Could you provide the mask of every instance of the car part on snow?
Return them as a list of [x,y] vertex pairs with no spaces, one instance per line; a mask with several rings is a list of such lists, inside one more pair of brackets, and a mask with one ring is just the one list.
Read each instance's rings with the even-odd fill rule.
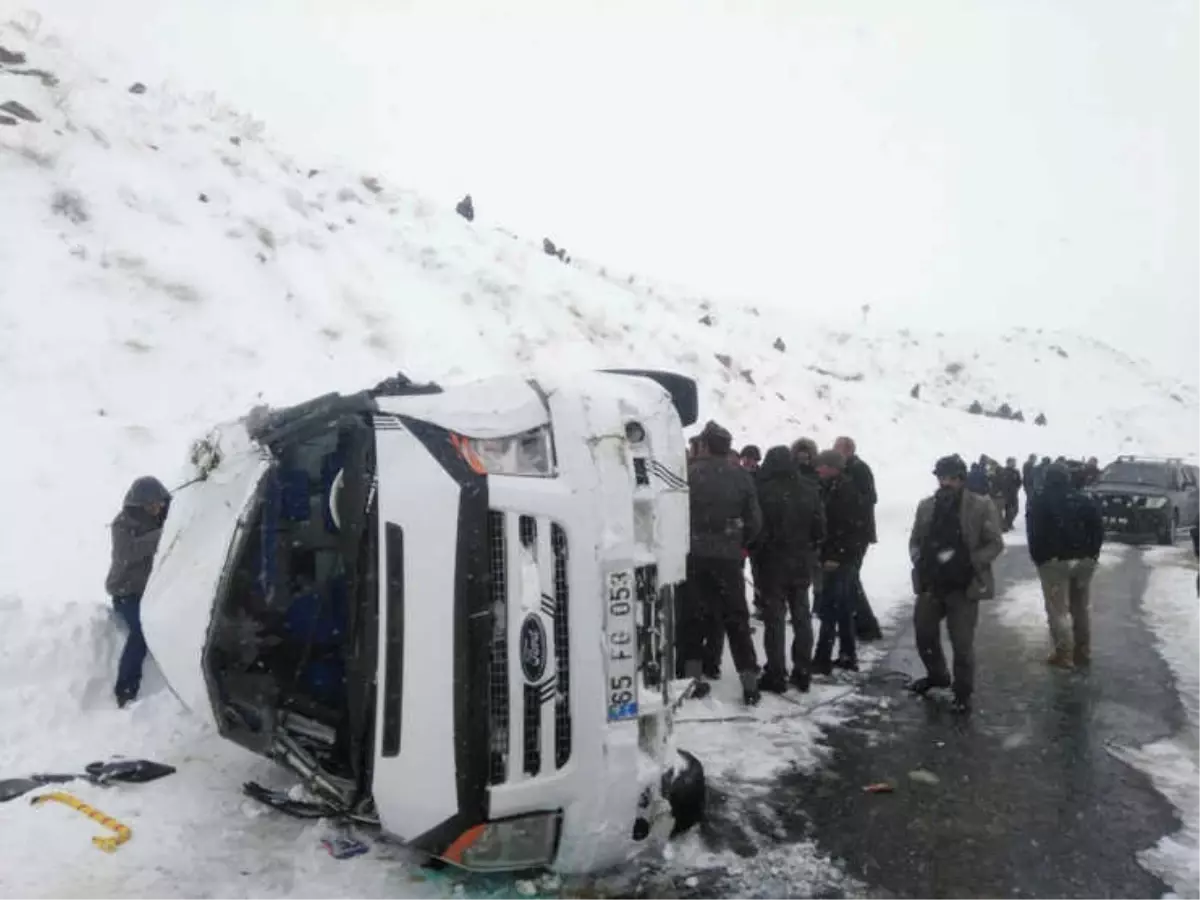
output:
[[0,780],[0,803],[16,798],[45,785],[31,778],[14,778],[10,779]]
[[893,785],[887,782],[878,782],[864,786],[863,791],[867,793],[877,794],[882,793],[893,793],[894,789]]
[[321,839],[321,844],[334,859],[345,859],[365,854],[369,851],[369,845],[359,840],[346,836],[335,836]]
[[96,784],[103,786],[115,781],[127,783],[146,783],[175,773],[177,769],[168,765],[140,759],[138,760],[113,760],[105,763],[95,762],[86,766],[85,770],[89,780]]
[[133,833],[129,827],[94,808],[68,793],[61,791],[54,791],[31,799],[31,805],[36,807],[50,801],[59,802],[76,810],[106,828],[114,832],[114,836],[93,836],[92,843],[104,852],[113,853],[123,844],[131,839]]
[[87,765],[84,773],[56,773],[36,774],[23,778],[0,780],[0,802],[11,800],[37,788],[52,784],[62,784],[77,780],[86,780],[104,788],[114,782],[133,783],[143,783],[159,779],[175,772],[175,767],[146,760],[128,760],[118,759],[107,762],[94,762]]
[[704,820],[707,797],[706,782],[703,767],[697,758],[687,751],[677,751],[684,762],[684,767],[676,771],[669,784],[665,785],[665,790],[674,821],[671,837],[680,835]]
[[378,827],[379,823],[376,817],[358,813],[344,807],[339,807],[329,802],[296,800],[283,792],[269,789],[256,782],[248,782],[243,785],[243,794],[290,817],[301,819],[321,819],[326,818],[351,822],[364,826]]

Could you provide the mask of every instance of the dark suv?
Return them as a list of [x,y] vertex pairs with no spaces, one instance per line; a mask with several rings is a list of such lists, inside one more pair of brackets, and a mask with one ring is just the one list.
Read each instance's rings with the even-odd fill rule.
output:
[[1164,459],[1129,456],[1121,456],[1103,470],[1097,481],[1086,489],[1099,501],[1106,534],[1132,539],[1154,539],[1165,545],[1174,544],[1178,530],[1195,528],[1200,518],[1200,496],[1197,467],[1183,464],[1180,459]]

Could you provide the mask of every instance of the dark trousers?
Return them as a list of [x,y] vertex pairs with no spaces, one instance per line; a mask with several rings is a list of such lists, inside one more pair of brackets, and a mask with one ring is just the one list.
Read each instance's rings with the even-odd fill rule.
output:
[[1005,498],[1004,517],[1004,526],[1006,531],[1012,529],[1015,519],[1019,512],[1019,495],[1014,493]]
[[764,647],[766,658],[765,670],[768,677],[778,682],[784,681],[787,677],[785,654],[787,632],[786,619],[790,613],[792,628],[791,661],[793,673],[808,673],[810,669],[813,644],[813,633],[808,595],[809,585],[800,577],[784,577],[768,578],[763,590],[764,610]]
[[724,639],[728,637],[731,652],[737,672],[757,671],[757,658],[751,638],[742,561],[688,556],[686,595],[681,605],[680,647],[685,664],[700,662],[706,675],[719,668]]
[[861,579],[861,570],[866,552],[865,547],[853,562],[853,573],[855,597],[853,611],[857,636],[870,638],[880,633],[880,626],[867,597]]
[[962,591],[944,595],[925,593],[918,596],[914,612],[914,629],[917,648],[931,683],[948,687],[952,683],[942,647],[940,622],[946,620],[953,656],[953,685],[956,696],[966,699],[970,698],[974,685],[974,639],[978,616],[978,601],[968,598]]
[[121,596],[113,598],[113,609],[128,628],[128,636],[119,662],[115,693],[117,700],[122,703],[136,699],[140,688],[143,665],[147,652],[147,647],[142,630],[140,619],[140,596]]
[[855,567],[847,562],[830,571],[824,571],[821,601],[819,613],[820,625],[813,662],[816,667],[826,668],[831,664],[833,647],[836,637],[839,658],[856,661],[856,645],[854,621],[854,613],[856,601],[856,590]]

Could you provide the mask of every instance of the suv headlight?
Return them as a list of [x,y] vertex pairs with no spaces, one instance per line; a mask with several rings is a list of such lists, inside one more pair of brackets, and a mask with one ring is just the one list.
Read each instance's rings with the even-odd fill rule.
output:
[[480,474],[488,474],[533,477],[553,477],[555,473],[554,452],[550,426],[548,425],[514,435],[497,438],[477,438],[455,435],[453,439],[457,450],[473,469]]
[[1147,497],[1144,502],[1145,507],[1149,509],[1160,509],[1167,505],[1168,501],[1168,497],[1158,496],[1153,497]]
[[547,866],[553,861],[558,837],[560,817],[558,813],[539,813],[516,818],[486,823],[469,830],[454,843],[446,855],[447,860],[468,869],[483,871],[508,871]]

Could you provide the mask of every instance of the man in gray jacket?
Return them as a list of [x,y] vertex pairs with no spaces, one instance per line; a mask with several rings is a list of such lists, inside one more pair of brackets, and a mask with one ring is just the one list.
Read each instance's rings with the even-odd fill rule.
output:
[[[967,474],[966,464],[959,456],[939,459],[933,472],[940,482],[936,493],[919,504],[910,538],[914,588],[917,598],[914,613],[914,625],[917,648],[928,675],[915,681],[911,689],[920,695],[935,687],[953,687],[955,712],[969,713],[974,684],[974,660],[973,647],[979,600],[993,597],[995,589],[991,565],[1004,549],[999,516],[989,498],[964,490]],[[940,622],[945,618],[953,653],[953,681],[948,670],[941,643]]]
[[687,585],[680,625],[680,646],[686,677],[697,679],[697,696],[708,693],[708,685],[699,681],[705,670],[719,664],[723,636],[727,635],[733,660],[740,677],[745,701],[752,706],[759,701],[757,657],[751,638],[744,577],[742,572],[743,550],[750,545],[761,529],[761,513],[752,477],[730,458],[731,434],[711,421],[702,432],[698,456],[689,462],[688,476],[690,497],[690,549],[687,565]]
[[140,602],[150,575],[170,499],[168,491],[156,478],[147,476],[136,479],[127,492],[122,509],[112,524],[112,561],[105,588],[112,598],[114,610],[128,627],[128,636],[119,664],[115,692],[117,703],[122,708],[136,698],[140,688],[142,669],[147,649],[140,622]]

